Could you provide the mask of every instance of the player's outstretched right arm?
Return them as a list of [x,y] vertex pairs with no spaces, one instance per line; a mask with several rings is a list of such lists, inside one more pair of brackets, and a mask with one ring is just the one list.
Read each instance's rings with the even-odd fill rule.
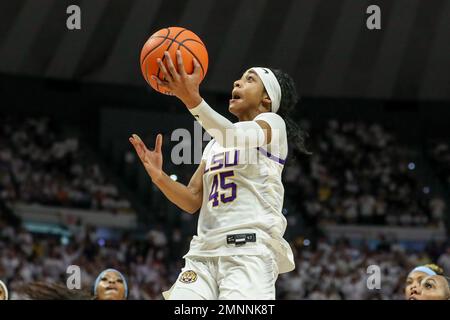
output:
[[163,162],[161,149],[162,145],[162,135],[158,134],[155,145],[155,149],[152,151],[147,148],[139,136],[133,134],[133,136],[129,138],[146,170],[153,182],[164,194],[169,200],[183,210],[192,214],[198,211],[201,206],[202,202],[203,182],[202,177],[205,165],[203,161],[201,163],[187,186],[172,180],[162,169],[162,164]]

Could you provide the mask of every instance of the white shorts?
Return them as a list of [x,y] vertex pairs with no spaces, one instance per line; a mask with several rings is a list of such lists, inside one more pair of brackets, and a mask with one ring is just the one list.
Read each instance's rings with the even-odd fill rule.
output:
[[275,300],[275,283],[278,276],[278,268],[275,260],[272,255],[257,256],[245,255],[237,256],[207,257],[190,257],[185,259],[185,266],[182,270],[176,282],[169,291],[163,293],[164,298],[168,300]]

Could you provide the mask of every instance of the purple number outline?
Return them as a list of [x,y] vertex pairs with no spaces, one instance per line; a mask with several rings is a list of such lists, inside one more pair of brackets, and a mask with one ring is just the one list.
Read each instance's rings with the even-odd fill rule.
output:
[[221,193],[220,196],[221,201],[224,203],[232,202],[236,197],[237,191],[236,193],[237,187],[237,186],[234,182],[226,183],[226,178],[229,177],[233,177],[234,175],[234,171],[230,171],[221,172],[220,175],[220,186],[223,192],[227,189],[231,188],[231,195],[227,197],[226,198],[225,193]]
[[[214,200],[212,205],[215,207],[219,205],[218,194],[219,196],[218,188],[219,184],[217,174],[213,176],[213,183],[211,187],[211,191],[209,195],[209,201]],[[213,193],[214,189],[215,191],[213,195]]]
[[[215,207],[219,205],[219,201],[217,198],[217,194],[220,194],[220,201],[223,203],[227,203],[231,202],[235,200],[237,196],[237,185],[233,182],[226,183],[226,178],[234,177],[234,170],[229,171],[221,172],[213,176],[213,182],[209,196],[209,201],[214,200],[212,205]],[[231,195],[227,197],[225,193],[219,193],[218,188],[219,186],[218,175],[220,175],[220,187],[221,191],[225,191],[231,188]],[[214,189],[217,191],[213,193]]]

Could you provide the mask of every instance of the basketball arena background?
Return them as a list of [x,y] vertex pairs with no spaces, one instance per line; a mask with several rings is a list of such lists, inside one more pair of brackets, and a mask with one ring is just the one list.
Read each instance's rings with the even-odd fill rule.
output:
[[[261,65],[282,68],[292,75],[302,96],[298,120],[309,132],[308,146],[313,156],[301,156],[287,163],[284,171],[285,207],[283,211],[288,221],[286,236],[295,252],[296,270],[279,277],[276,296],[280,299],[402,299],[405,276],[413,266],[429,262],[437,262],[450,274],[449,212],[450,172],[450,2],[443,0],[366,1],[362,0],[236,0],[218,1],[196,0],[94,0],[76,1],[54,0],[16,0],[0,2],[0,277],[8,284],[14,300],[14,290],[18,283],[36,281],[65,281],[67,265],[81,266],[83,285],[89,288],[100,271],[110,266],[121,270],[129,281],[131,299],[162,299],[161,292],[169,288],[176,279],[191,237],[196,233],[196,215],[183,214],[153,186],[128,141],[130,133],[139,133],[151,146],[156,133],[164,133],[165,171],[186,184],[196,167],[192,165],[176,165],[170,162],[170,150],[177,142],[170,141],[170,133],[181,126],[193,130],[191,117],[177,99],[156,93],[144,82],[139,65],[140,50],[151,33],[168,26],[182,26],[195,32],[204,40],[209,53],[210,67],[200,92],[221,114],[226,114],[232,83],[247,67]],[[382,272],[381,290],[369,290],[366,285],[368,265],[378,265]],[[68,30],[66,8],[73,3],[81,8],[81,30]],[[374,4],[381,8],[381,30],[369,30],[366,25],[368,6]]]

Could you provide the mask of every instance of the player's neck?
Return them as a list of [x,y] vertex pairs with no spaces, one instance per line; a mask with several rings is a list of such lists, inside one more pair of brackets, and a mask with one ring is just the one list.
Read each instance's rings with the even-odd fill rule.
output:
[[252,121],[256,116],[260,114],[261,113],[257,110],[251,110],[245,113],[239,114],[238,117],[239,121]]

